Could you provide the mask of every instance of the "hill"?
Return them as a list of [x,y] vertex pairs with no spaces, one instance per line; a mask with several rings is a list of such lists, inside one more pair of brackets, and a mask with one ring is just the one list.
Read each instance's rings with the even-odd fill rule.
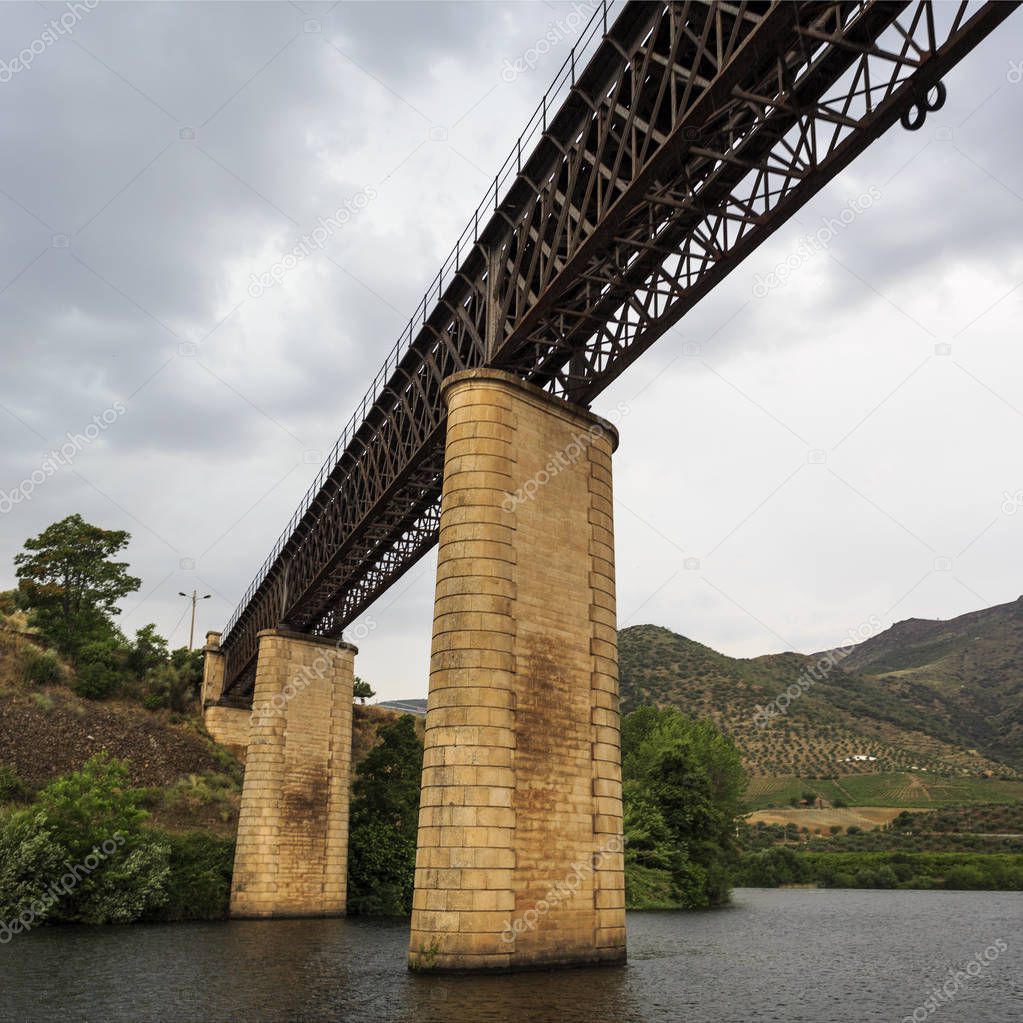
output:
[[842,651],[841,667],[881,687],[904,704],[916,708],[926,716],[931,734],[1022,767],[1023,752],[1023,596],[1015,601],[966,614],[947,621],[914,619],[899,622],[883,633]]
[[[821,671],[821,657],[789,653],[745,659],[732,658],[661,627],[646,625],[622,630],[619,639],[622,702],[625,713],[644,703],[678,706],[693,717],[710,718],[739,744],[748,770],[755,776],[799,776],[808,778],[907,771],[977,777],[986,773],[1016,777],[1019,760],[1018,748],[1012,757],[1003,754],[1005,744],[996,747],[994,734],[986,737],[954,730],[943,716],[933,713],[932,700],[912,699],[886,678],[852,673],[853,651],[845,651],[839,665],[831,662]],[[774,703],[787,690],[799,695]],[[764,709],[773,706],[780,711],[768,718]]]

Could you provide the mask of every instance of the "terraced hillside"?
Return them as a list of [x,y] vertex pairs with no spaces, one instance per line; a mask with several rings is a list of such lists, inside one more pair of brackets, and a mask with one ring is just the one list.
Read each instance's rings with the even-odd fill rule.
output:
[[905,706],[916,708],[927,719],[929,732],[950,742],[965,745],[1023,768],[1023,596],[1015,601],[974,612],[946,621],[911,619],[898,623],[879,635],[843,651],[842,666],[889,693]]
[[[978,739],[961,740],[930,713],[929,704],[906,699],[900,691],[881,680],[859,676],[844,670],[848,657],[815,680],[810,670],[819,660],[793,653],[738,660],[658,626],[638,626],[622,630],[619,639],[623,708],[626,712],[642,704],[675,705],[693,717],[710,719],[737,741],[751,775],[815,777],[902,772],[976,777],[986,773],[1016,777],[1015,765],[1006,758],[985,754]],[[762,709],[797,682],[804,691],[780,713],[766,720]]]

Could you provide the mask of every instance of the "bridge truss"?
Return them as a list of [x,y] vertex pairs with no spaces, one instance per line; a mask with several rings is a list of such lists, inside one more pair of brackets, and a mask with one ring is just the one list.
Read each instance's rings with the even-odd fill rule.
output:
[[585,406],[733,269],[888,128],[900,120],[912,129],[944,101],[943,76],[1016,9],[1010,2],[747,2],[605,3],[599,8],[295,514],[250,586],[224,632],[227,701],[250,701],[259,631],[279,625],[318,636],[340,637],[342,631],[437,542],[445,420],[439,385],[454,371],[485,366],[501,368]]

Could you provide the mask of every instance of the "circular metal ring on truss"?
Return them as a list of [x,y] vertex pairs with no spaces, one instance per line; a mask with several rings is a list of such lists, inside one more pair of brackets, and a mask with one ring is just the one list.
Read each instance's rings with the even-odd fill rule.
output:
[[947,90],[943,82],[939,81],[902,113],[900,120],[902,125],[907,130],[916,132],[924,123],[927,113],[939,110],[944,106],[947,98]]
[[[927,111],[932,112],[939,110],[944,106],[947,96],[947,91],[943,82],[939,81],[926,94],[922,102]],[[933,103],[930,99],[933,92],[934,98]]]
[[916,103],[902,113],[901,118],[901,123],[904,128],[909,131],[915,131],[922,127],[926,117],[926,109],[922,103]]

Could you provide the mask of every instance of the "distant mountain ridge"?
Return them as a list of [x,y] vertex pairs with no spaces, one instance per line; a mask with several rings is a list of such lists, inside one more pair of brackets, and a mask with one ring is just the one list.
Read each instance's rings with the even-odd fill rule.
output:
[[[709,717],[736,739],[753,774],[817,776],[883,770],[921,770],[947,773],[1017,775],[1023,765],[1023,599],[942,622],[909,619],[861,643],[831,651],[833,667],[813,670],[828,652],[808,656],[794,653],[735,659],[661,627],[646,625],[621,630],[619,642],[623,712],[645,703],[677,706],[693,717]],[[777,711],[768,718],[765,707]]]
[[884,632],[850,648],[840,662],[844,669],[881,684],[904,701],[924,707],[935,720],[935,730],[958,737],[958,741],[1018,764],[1023,757],[1023,595],[1015,601],[969,613],[947,620],[910,619],[897,623]]

